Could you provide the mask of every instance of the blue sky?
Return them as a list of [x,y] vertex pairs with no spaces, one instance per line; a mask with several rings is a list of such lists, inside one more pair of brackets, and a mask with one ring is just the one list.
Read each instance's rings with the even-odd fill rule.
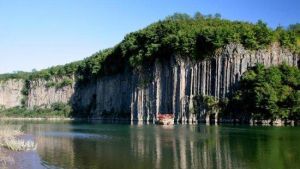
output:
[[234,20],[241,20],[255,22],[259,19],[261,19],[268,23],[271,27],[275,27],[279,25],[286,26],[292,23],[300,22],[300,0],[188,0],[85,0],[0,0],[0,73],[11,72],[17,70],[30,71],[33,69],[40,69],[55,65],[62,64],[81,59],[87,57],[101,49],[111,47],[121,41],[126,34],[144,27],[151,23],[177,12],[192,14],[198,11],[204,14],[209,14],[220,13],[223,18]]

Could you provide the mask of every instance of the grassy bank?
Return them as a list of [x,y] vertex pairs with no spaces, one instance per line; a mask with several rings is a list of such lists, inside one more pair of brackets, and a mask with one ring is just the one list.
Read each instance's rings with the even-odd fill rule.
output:
[[70,105],[62,103],[53,103],[49,108],[35,107],[31,109],[23,107],[17,107],[5,109],[4,108],[0,109],[0,118],[7,118],[11,117],[22,118],[69,118],[72,111],[72,109]]
[[10,156],[11,152],[24,151],[31,151],[35,150],[37,146],[33,141],[29,140],[22,139],[22,136],[25,134],[21,131],[20,127],[21,128],[20,126],[1,126],[0,129],[0,167],[2,168],[6,168],[7,164],[11,164],[14,163],[14,159]]
[[33,141],[27,140],[22,139],[21,136],[25,134],[21,131],[20,127],[2,126],[0,128],[0,146],[13,151],[22,151],[35,150],[36,148],[36,146]]

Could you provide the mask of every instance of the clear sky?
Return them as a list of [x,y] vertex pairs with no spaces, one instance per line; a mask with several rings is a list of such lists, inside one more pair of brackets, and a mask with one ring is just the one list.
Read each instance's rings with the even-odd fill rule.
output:
[[85,0],[0,0],[0,73],[11,72],[17,70],[30,71],[33,69],[40,69],[55,65],[68,63],[69,62],[82,59],[102,49],[111,47],[121,41],[126,34],[144,27],[151,23],[177,12],[192,14],[198,11],[204,14],[209,14],[220,13],[223,18],[234,20],[241,20],[255,22],[259,19],[261,19],[268,23],[271,27],[275,27],[279,25],[286,26],[292,23],[300,22],[300,0]]

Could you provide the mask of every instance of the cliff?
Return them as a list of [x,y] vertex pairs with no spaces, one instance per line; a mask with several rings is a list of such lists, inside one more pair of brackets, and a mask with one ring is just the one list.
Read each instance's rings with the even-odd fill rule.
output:
[[[29,92],[27,97],[27,107],[32,108],[36,106],[39,107],[48,107],[52,105],[54,103],[60,102],[61,103],[68,103],[74,92],[74,84],[63,86],[58,87],[54,85],[50,86],[49,85],[49,81],[47,81],[43,79],[39,79],[30,82]],[[53,80],[50,82],[58,84],[62,82],[64,80],[61,78],[57,78]]]
[[[187,123],[196,123],[205,119],[205,110],[199,110],[195,113],[196,107],[200,107],[193,100],[195,96],[204,95],[209,95],[219,98],[224,98],[230,94],[234,89],[241,76],[249,67],[253,66],[257,63],[261,63],[267,66],[280,64],[284,62],[290,65],[296,66],[299,58],[288,50],[281,48],[278,44],[274,44],[268,49],[252,51],[245,49],[242,45],[234,44],[229,44],[222,48],[213,56],[202,61],[195,61],[185,57],[176,55],[158,59],[152,64],[137,70],[127,68],[123,71],[117,74],[101,76],[84,83],[79,82],[68,85],[58,87],[54,85],[49,85],[48,81],[41,79],[30,81],[28,91],[26,106],[30,108],[36,107],[48,107],[55,102],[70,103],[77,115],[99,118],[123,117],[141,121],[154,121],[159,113],[173,113],[176,121]],[[17,106],[21,106],[22,98],[22,91],[24,84],[24,80],[8,80],[0,83],[0,104],[8,108]],[[54,83],[60,83],[64,78],[56,78]]]
[[75,90],[73,101],[74,110],[89,113],[94,117],[103,117],[110,113],[119,112],[125,113],[130,112],[131,120],[139,120],[150,121],[155,120],[158,113],[174,113],[176,121],[195,123],[199,120],[204,120],[205,116],[205,110],[200,110],[200,113],[193,114],[191,110],[196,106],[193,101],[193,97],[199,95],[210,95],[219,98],[224,98],[233,91],[242,74],[246,71],[248,67],[254,66],[257,63],[261,63],[267,66],[273,65],[277,65],[284,62],[290,65],[297,66],[298,57],[287,50],[281,48],[275,44],[268,49],[255,51],[245,50],[241,45],[231,44],[225,47],[216,55],[211,58],[204,61],[192,61],[187,58],[177,56],[169,57],[163,60],[158,60],[149,68],[137,71],[132,71],[128,70],[119,74],[101,77],[89,84],[81,86],[79,84]]
[[10,108],[18,106],[21,106],[21,102],[23,97],[22,92],[22,90],[24,85],[24,81],[23,80],[15,79],[9,79],[11,80],[0,81],[0,106],[2,106],[5,108]]

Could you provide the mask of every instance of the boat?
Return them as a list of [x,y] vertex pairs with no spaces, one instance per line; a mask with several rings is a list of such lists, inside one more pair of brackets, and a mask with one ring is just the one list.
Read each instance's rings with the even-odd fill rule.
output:
[[164,114],[158,113],[157,118],[156,124],[163,125],[173,125],[174,123],[174,115],[172,114]]

